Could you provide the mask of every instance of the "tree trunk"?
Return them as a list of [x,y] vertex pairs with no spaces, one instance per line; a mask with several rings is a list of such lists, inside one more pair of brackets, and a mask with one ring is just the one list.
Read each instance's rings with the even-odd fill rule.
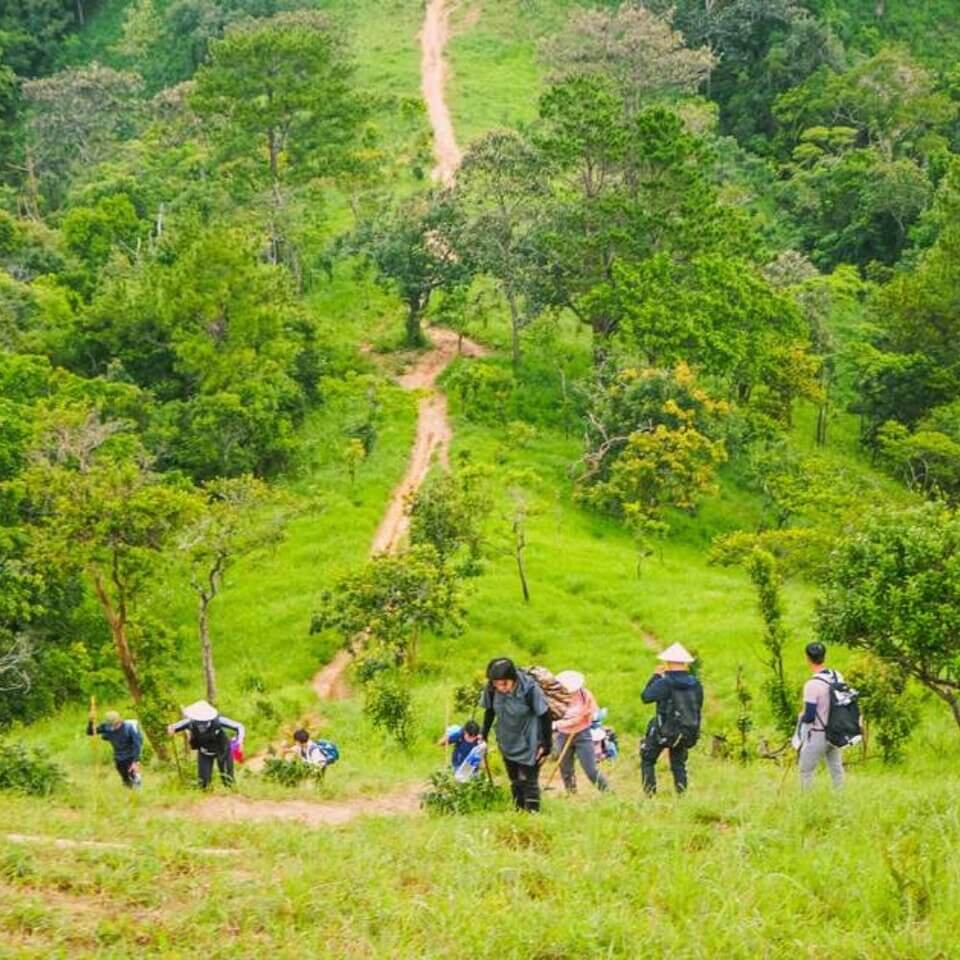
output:
[[213,596],[205,592],[200,592],[198,602],[198,630],[201,649],[202,665],[206,690],[206,700],[214,705],[217,700],[216,682],[211,640],[209,634],[208,608]]
[[828,403],[819,404],[817,417],[815,439],[816,445],[822,447],[826,446],[827,440],[828,416]]
[[406,344],[410,347],[419,347],[423,345],[424,340],[420,322],[421,308],[417,305],[409,304],[405,330]]
[[512,362],[515,369],[520,367],[522,359],[520,336],[520,323],[519,312],[516,304],[516,300],[512,292],[508,292],[507,297],[511,318],[511,330]]
[[523,599],[525,603],[529,603],[530,599],[530,595],[524,565],[525,535],[522,518],[515,518],[514,523],[515,547],[515,556],[522,592]]
[[115,610],[99,573],[92,573],[93,581],[96,594],[109,625],[120,665],[127,682],[128,689],[134,702],[139,705],[143,699],[142,689],[134,660],[126,634],[126,616]]

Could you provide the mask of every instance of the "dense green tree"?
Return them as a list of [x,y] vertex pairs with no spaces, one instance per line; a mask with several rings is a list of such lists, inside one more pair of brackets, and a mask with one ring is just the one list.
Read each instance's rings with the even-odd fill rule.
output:
[[374,268],[376,280],[387,289],[396,293],[406,307],[405,338],[407,346],[415,347],[424,344],[421,321],[435,293],[439,291],[453,291],[470,280],[470,266],[457,252],[456,239],[462,235],[462,214],[447,192],[432,192],[425,196],[415,196],[387,209],[379,216],[361,224],[347,246],[348,251],[358,253]]
[[[140,605],[161,564],[164,552],[173,545],[177,533],[199,509],[198,497],[189,490],[168,483],[147,466],[137,440],[124,422],[103,420],[95,409],[71,408],[52,411],[40,421],[33,462],[22,478],[30,501],[32,537],[31,551],[41,563],[74,571],[87,578],[109,628],[116,655],[132,699],[152,716],[150,707],[163,699],[163,672],[158,668],[159,652],[167,653],[163,631],[142,613]],[[154,719],[144,724],[158,755],[165,756],[162,728]]]
[[77,167],[92,165],[105,157],[116,141],[133,134],[139,120],[139,100],[142,84],[138,74],[114,70],[94,63],[88,66],[66,70],[47,78],[32,80],[23,84],[23,96],[30,110],[27,126],[30,173],[35,172],[43,185],[48,202],[56,205],[62,199],[66,176]]
[[543,264],[534,239],[543,222],[547,187],[544,182],[538,152],[517,133],[498,131],[486,135],[474,143],[465,154],[458,175],[454,198],[461,215],[453,239],[459,258],[470,263],[474,270],[493,278],[510,311],[513,362],[518,366],[521,359],[520,333],[531,318],[526,298]]
[[873,443],[880,427],[891,419],[912,428],[935,408],[950,403],[960,395],[960,351],[958,335],[960,310],[960,228],[950,226],[945,228],[934,245],[923,254],[914,270],[898,272],[874,297],[871,310],[876,328],[873,343],[862,348],[858,360],[858,387],[860,395],[855,408],[865,416],[865,438]]
[[412,495],[408,502],[408,511],[411,519],[410,540],[412,544],[431,544],[436,551],[441,564],[448,564],[465,548],[466,554],[461,569],[471,573],[477,569],[482,542],[482,519],[488,504],[488,498],[482,482],[482,472],[465,464],[456,474],[446,473],[433,476]]
[[706,80],[716,63],[716,57],[707,45],[692,49],[685,45],[683,35],[672,28],[666,18],[660,17],[644,6],[625,3],[613,9],[574,9],[563,29],[543,45],[543,59],[560,75],[601,74],[613,80],[627,106],[628,113],[635,114],[643,101],[666,95],[693,93]]
[[687,366],[680,364],[674,370],[625,368],[608,379],[599,376],[590,393],[587,415],[586,447],[578,480],[578,498],[600,509],[634,522],[643,517],[657,519],[666,506],[694,511],[700,498],[713,489],[715,467],[727,458],[721,428],[727,405],[710,399]]
[[321,605],[312,622],[311,632],[332,630],[339,634],[344,644],[356,653],[362,651],[367,661],[392,665],[415,664],[420,637],[424,631],[439,633],[459,629],[462,614],[459,583],[456,577],[442,565],[436,549],[430,543],[420,543],[401,553],[375,555],[362,569],[347,574],[323,594]]
[[748,261],[718,254],[704,254],[682,262],[660,252],[634,266],[616,264],[613,269],[614,282],[601,289],[605,314],[619,318],[623,338],[652,366],[669,366],[684,360],[729,383],[734,396],[746,401],[758,384],[773,385],[783,372],[789,349],[798,344],[801,350],[807,334],[799,311],[791,300],[778,293]]
[[17,74],[24,77],[34,77],[48,72],[54,65],[61,42],[77,22],[82,22],[84,6],[83,0],[5,0],[0,5],[0,49],[4,50],[4,59]]
[[605,77],[575,76],[550,88],[541,99],[537,142],[551,189],[544,223],[535,237],[542,263],[536,274],[539,286],[529,295],[537,308],[566,308],[592,329],[599,345],[617,329],[621,318],[609,311],[610,296],[598,296],[598,288],[616,286],[615,264],[636,262],[657,253],[687,257],[708,247],[734,252],[743,240],[736,228],[736,218],[718,204],[716,190],[707,177],[711,159],[704,143],[688,133],[678,115],[658,106],[628,118],[622,100]]
[[930,505],[903,511],[879,511],[858,530],[843,538],[833,553],[823,576],[823,593],[817,607],[817,632],[822,641],[867,651],[907,676],[916,680],[947,704],[960,727],[960,533],[960,518],[939,506]]
[[255,188],[268,188],[271,197],[270,256],[275,264],[284,258],[282,219],[287,185],[356,171],[360,163],[360,136],[368,111],[368,102],[354,91],[354,70],[339,36],[326,16],[312,11],[296,11],[261,20],[249,19],[231,26],[222,39],[211,45],[209,62],[198,71],[190,102],[222,149],[223,159],[241,180],[246,176]]
[[151,391],[161,404],[148,437],[162,467],[180,466],[199,478],[274,470],[290,455],[294,428],[314,391],[321,360],[313,326],[301,311],[283,268],[259,261],[254,243],[242,232],[220,228],[168,238],[144,263],[116,269],[75,324],[64,359],[77,371],[91,376],[112,371]]

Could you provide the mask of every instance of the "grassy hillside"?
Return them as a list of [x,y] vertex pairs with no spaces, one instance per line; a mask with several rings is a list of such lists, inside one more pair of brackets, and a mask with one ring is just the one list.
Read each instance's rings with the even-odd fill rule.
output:
[[[47,747],[68,772],[69,784],[48,800],[0,795],[0,957],[425,958],[524,960],[657,957],[812,958],[841,955],[865,960],[960,957],[954,930],[960,904],[957,732],[939,704],[928,703],[904,764],[892,769],[851,756],[846,791],[798,793],[793,767],[759,759],[746,766],[710,756],[711,736],[734,733],[736,670],[743,668],[758,733],[770,728],[757,600],[744,572],[708,565],[705,552],[716,534],[757,527],[766,519],[762,502],[732,466],[696,516],[671,515],[672,534],[638,572],[635,543],[622,526],[574,504],[569,469],[580,453],[579,430],[558,427],[559,373],[549,364],[530,370],[519,399],[544,413],[533,436],[519,441],[504,423],[471,419],[451,389],[452,456],[491,466],[482,573],[467,581],[465,631],[453,638],[426,638],[415,685],[416,736],[406,752],[370,725],[357,698],[319,704],[308,681],[334,650],[330,639],[309,636],[309,621],[321,592],[339,573],[362,563],[390,492],[402,475],[414,430],[415,398],[390,380],[412,357],[389,352],[401,328],[401,306],[343,267],[309,304],[329,329],[337,370],[303,428],[302,453],[281,483],[306,503],[283,544],[238,564],[213,607],[212,626],[224,712],[249,723],[248,753],[259,753],[298,721],[339,744],[343,756],[321,787],[281,788],[242,768],[237,793],[259,804],[265,820],[231,822],[216,804],[226,791],[216,784],[212,803],[158,764],[148,765],[144,791],[123,793],[108,759],[108,747],[84,737],[81,706],[15,733],[18,738]],[[452,714],[452,693],[499,653],[559,669],[580,668],[621,738],[622,755],[609,772],[613,794],[547,792],[542,817],[523,817],[506,810],[459,818],[373,814],[320,830],[288,819],[291,799],[359,808],[374,798],[412,794],[445,760],[435,741]],[[457,5],[452,18],[450,102],[461,145],[488,129],[532,119],[541,75],[534,56],[537,38],[554,25],[569,3],[491,0]],[[691,756],[691,792],[679,802],[663,764],[659,797],[642,797],[636,743],[651,711],[639,701],[658,649],[676,640],[697,651],[707,695],[703,740]],[[417,97],[421,4],[402,0],[332,0],[319,5],[350,23],[364,86],[393,97]],[[187,642],[177,695],[185,702],[201,694],[193,599],[175,562],[152,596],[152,606]],[[801,684],[816,596],[813,584],[793,579],[785,586],[788,682]],[[883,496],[904,497],[893,481],[877,477],[857,446],[854,418],[838,414],[824,457],[837,467],[874,478]],[[122,23],[123,0],[106,0],[70,52],[77,62],[109,55]],[[343,457],[347,426],[363,415],[372,389],[380,407],[376,445],[351,486]],[[508,530],[516,495],[525,502],[529,604],[521,596]],[[589,368],[591,345],[581,329],[558,332],[557,363],[573,375]],[[495,350],[485,363],[506,368],[507,329],[497,316],[469,331]],[[814,410],[800,405],[791,440],[803,451],[812,445]]]

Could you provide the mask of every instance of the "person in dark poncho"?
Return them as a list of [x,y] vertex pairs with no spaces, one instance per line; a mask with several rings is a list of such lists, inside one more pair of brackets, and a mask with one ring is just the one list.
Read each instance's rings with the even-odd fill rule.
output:
[[509,658],[496,658],[488,664],[486,673],[488,682],[481,698],[484,715],[481,737],[486,741],[491,729],[496,721],[497,743],[504,760],[515,805],[520,810],[535,812],[540,810],[540,793],[539,778],[540,762],[550,753],[552,734],[551,719],[547,702],[539,685],[529,674],[516,668]]
[[686,766],[688,751],[698,741],[704,694],[700,681],[689,673],[689,666],[695,659],[680,643],[675,643],[657,657],[660,663],[641,694],[642,702],[656,704],[656,714],[649,725],[641,745],[640,755],[643,786],[646,793],[652,796],[657,790],[655,766],[658,758],[665,748],[669,751],[670,766],[677,795],[687,790],[687,773]]

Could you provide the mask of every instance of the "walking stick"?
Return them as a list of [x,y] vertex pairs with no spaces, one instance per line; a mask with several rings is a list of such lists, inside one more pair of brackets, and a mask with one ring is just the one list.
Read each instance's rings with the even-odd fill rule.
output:
[[558,758],[557,764],[550,776],[545,786],[545,789],[551,786],[571,745],[576,734],[568,734],[566,738],[563,748]]
[[175,764],[177,769],[179,782],[183,785],[185,781],[179,755],[179,750],[177,744],[178,737],[175,734],[172,738],[173,753],[175,760]]
[[494,782],[489,762],[489,757],[485,751],[484,758],[484,768],[490,785],[493,786]]
[[799,749],[795,751],[795,760],[792,760],[784,765],[783,773],[777,790],[778,796],[782,793],[787,778],[790,772],[795,766],[799,764],[800,751]]

